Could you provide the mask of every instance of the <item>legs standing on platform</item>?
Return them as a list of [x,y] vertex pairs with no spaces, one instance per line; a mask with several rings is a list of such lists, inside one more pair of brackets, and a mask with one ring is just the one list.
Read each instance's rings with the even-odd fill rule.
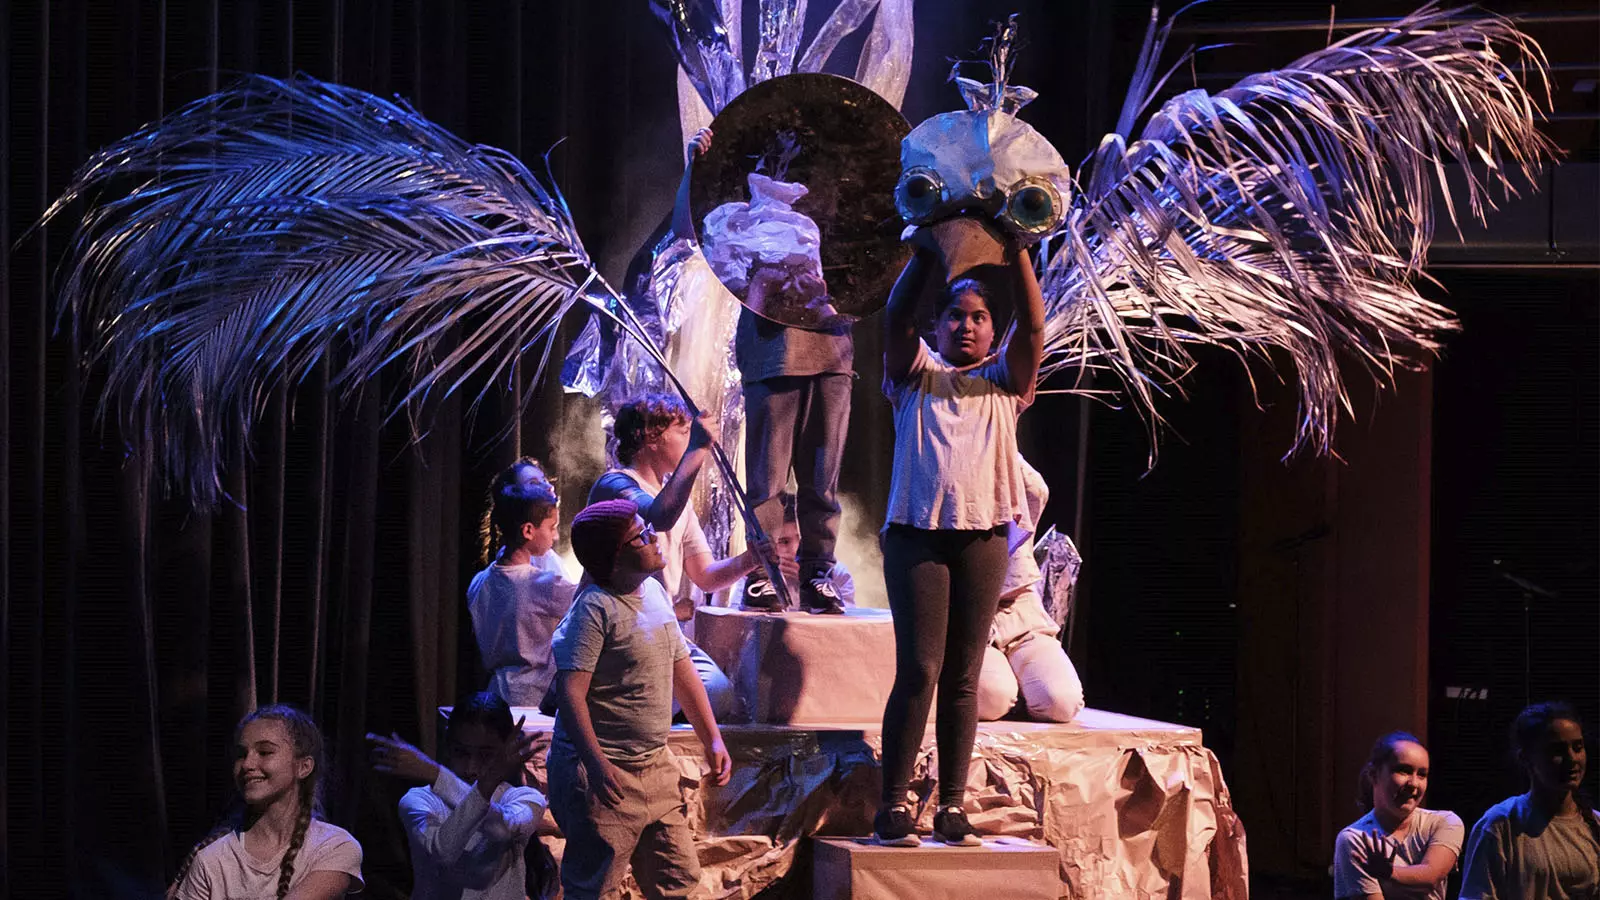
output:
[[939,804],[943,806],[962,803],[977,719],[977,683],[1007,555],[1004,531],[931,531],[892,524],[884,536],[884,570],[896,636],[896,680],[886,706],[883,730],[884,803],[904,804],[911,771],[924,731],[935,685],[939,688],[936,726],[939,772]]
[[768,535],[776,535],[784,523],[782,496],[792,467],[797,485],[796,505],[800,537],[799,560],[803,595],[811,581],[833,568],[840,518],[837,488],[850,409],[852,376],[845,374],[776,377],[745,384],[746,417],[747,491],[758,522]]

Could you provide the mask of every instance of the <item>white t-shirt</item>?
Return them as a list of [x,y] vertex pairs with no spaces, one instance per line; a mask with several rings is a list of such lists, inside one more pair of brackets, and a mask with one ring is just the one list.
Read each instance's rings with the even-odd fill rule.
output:
[[1533,807],[1529,794],[1512,797],[1490,808],[1472,829],[1464,861],[1461,900],[1593,900],[1600,897],[1600,846],[1584,817],[1592,816],[1600,821],[1600,813],[1584,809],[1575,815],[1546,817]]
[[411,788],[399,802],[400,817],[408,835],[415,881],[411,900],[525,900],[525,849],[540,822],[546,805],[544,795],[532,788],[499,784],[490,802],[443,765],[433,786]]
[[885,381],[884,390],[894,410],[895,448],[886,522],[924,529],[986,530],[1016,522],[1031,532],[1025,486],[1016,437],[1017,418],[1027,404],[1009,388],[1009,373],[1002,355],[997,355],[968,370],[957,369],[933,352],[920,338],[916,354],[905,378],[897,382]]
[[578,587],[553,549],[527,564],[510,566],[492,564],[474,577],[466,594],[474,632],[486,668],[492,673],[489,689],[514,706],[537,707],[555,676],[550,644],[556,627],[571,606]]
[[[282,852],[269,859],[258,859],[247,852],[237,831],[231,831],[201,850],[177,892],[178,900],[271,900],[277,896]],[[291,891],[313,872],[327,871],[344,873],[352,877],[351,892],[360,891],[364,886],[361,876],[362,848],[348,832],[324,821],[313,819],[310,823],[302,847],[296,856],[290,882]]]
[[1463,821],[1453,812],[1418,808],[1411,814],[1408,834],[1398,843],[1392,841],[1372,811],[1342,830],[1336,838],[1334,857],[1334,894],[1335,898],[1364,897],[1369,894],[1380,894],[1388,900],[1446,900],[1448,872],[1433,885],[1408,887],[1374,877],[1367,868],[1364,844],[1374,838],[1386,840],[1395,847],[1394,866],[1419,865],[1432,847],[1443,846],[1459,856],[1465,832]]

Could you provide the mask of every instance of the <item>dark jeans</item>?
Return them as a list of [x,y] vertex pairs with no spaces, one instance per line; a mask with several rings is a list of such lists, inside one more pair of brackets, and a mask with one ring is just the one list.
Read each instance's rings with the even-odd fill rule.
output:
[[837,488],[850,409],[852,377],[841,373],[810,376],[784,376],[745,384],[747,493],[757,519],[768,536],[775,536],[783,523],[782,495],[792,466],[797,484],[797,512],[800,541],[798,556],[804,578],[807,567],[831,567],[834,563],[840,516]]
[[919,751],[935,686],[938,699],[936,730],[940,806],[962,803],[977,721],[977,687],[983,657],[1008,561],[1004,527],[986,531],[926,530],[891,524],[883,537],[884,572],[896,641],[896,675],[882,722],[884,804],[904,804],[912,767]]

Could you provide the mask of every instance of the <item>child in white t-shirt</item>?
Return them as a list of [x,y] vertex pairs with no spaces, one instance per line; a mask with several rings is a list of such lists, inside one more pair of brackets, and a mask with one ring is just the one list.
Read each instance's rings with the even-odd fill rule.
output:
[[1358,798],[1369,810],[1364,816],[1340,831],[1336,839],[1333,864],[1335,898],[1367,898],[1374,895],[1409,900],[1445,900],[1449,875],[1456,865],[1465,833],[1463,822],[1454,812],[1422,809],[1430,771],[1430,756],[1417,737],[1405,732],[1393,732],[1378,739],[1360,773]]
[[176,900],[283,900],[292,889],[303,900],[333,900],[362,889],[362,848],[348,832],[321,819],[320,786],[324,769],[322,733],[303,711],[276,704],[259,709],[243,718],[236,729],[233,773],[237,794],[232,810],[219,827],[198,844],[182,864],[167,896]]
[[533,735],[524,733],[521,721],[514,721],[505,700],[487,691],[465,697],[453,707],[446,728],[444,766],[395,735],[386,739],[369,733],[375,770],[425,784],[407,791],[398,806],[409,843],[414,876],[413,900],[522,900],[526,895],[525,851],[545,814],[545,798],[538,790],[520,785],[524,764],[531,755]]
[[485,667],[491,672],[489,689],[513,706],[538,707],[553,679],[555,672],[551,655],[551,636],[573,601],[577,586],[554,551],[559,519],[559,499],[548,482],[541,479],[505,484],[495,493],[489,519],[499,548],[495,560],[473,578],[466,595],[475,635]]
[[977,718],[977,684],[1007,562],[1007,527],[1017,523],[1031,532],[1016,437],[1017,417],[1032,400],[1043,349],[1044,306],[1030,259],[1017,241],[1010,241],[1004,258],[1017,313],[1012,335],[993,353],[997,330],[987,285],[963,277],[944,290],[934,328],[937,353],[921,338],[915,308],[930,273],[942,266],[936,251],[914,236],[917,252],[891,292],[884,319],[884,389],[894,408],[895,451],[883,545],[885,580],[896,636],[896,678],[885,708],[883,731],[883,805],[873,825],[881,844],[913,847],[919,843],[907,799],[910,777],[937,685],[938,809],[934,817],[934,837],[949,844],[979,844],[962,807]]

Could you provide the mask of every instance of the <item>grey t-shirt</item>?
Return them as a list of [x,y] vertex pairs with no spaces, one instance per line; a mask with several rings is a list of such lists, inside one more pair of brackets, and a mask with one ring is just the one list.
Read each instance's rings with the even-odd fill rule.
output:
[[1490,808],[1472,829],[1465,856],[1461,900],[1595,900],[1600,897],[1600,844],[1585,817],[1600,817],[1592,810],[1582,810],[1576,815],[1547,817],[1533,807],[1529,794],[1512,797]]
[[1388,900],[1446,900],[1448,873],[1433,885],[1409,887],[1375,877],[1368,869],[1365,846],[1375,837],[1395,845],[1394,865],[1418,865],[1433,846],[1443,846],[1459,857],[1465,832],[1463,821],[1453,811],[1413,810],[1407,835],[1397,843],[1392,840],[1372,812],[1341,830],[1336,839],[1333,870],[1335,898],[1364,897],[1370,894],[1380,894]]
[[[555,632],[552,651],[558,670],[593,672],[586,702],[596,736],[604,754],[612,762],[637,766],[651,761],[665,746],[671,728],[674,662],[690,654],[662,584],[652,578],[644,581],[636,594],[615,595],[595,584],[585,585]],[[553,733],[553,749],[576,754],[576,745],[567,732],[565,716],[558,716]]]
[[828,333],[781,325],[757,315],[746,308],[741,310],[735,339],[735,360],[745,384],[783,376],[811,376],[825,374],[853,374],[853,336],[848,328]]

